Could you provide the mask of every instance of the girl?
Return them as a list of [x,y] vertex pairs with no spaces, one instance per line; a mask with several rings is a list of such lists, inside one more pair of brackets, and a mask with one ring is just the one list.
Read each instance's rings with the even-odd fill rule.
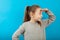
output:
[[[42,9],[37,5],[33,5],[31,6],[27,6],[26,9],[25,13],[24,22],[17,30],[13,35],[12,38],[12,40],[18,40],[19,36],[19,35],[23,34],[24,36],[24,40],[45,40],[46,39],[45,30],[45,29],[47,26],[48,25],[52,22],[54,21],[55,17],[52,13],[51,11],[46,8],[47,9]],[[42,16],[42,12],[46,12],[46,13],[49,17],[49,18],[45,20],[41,20]]]

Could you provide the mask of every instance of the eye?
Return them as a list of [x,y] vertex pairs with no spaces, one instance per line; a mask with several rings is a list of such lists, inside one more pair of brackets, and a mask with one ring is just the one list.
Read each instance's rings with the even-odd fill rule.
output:
[[42,11],[43,10],[40,10],[40,14]]
[[41,9],[40,11],[42,11]]

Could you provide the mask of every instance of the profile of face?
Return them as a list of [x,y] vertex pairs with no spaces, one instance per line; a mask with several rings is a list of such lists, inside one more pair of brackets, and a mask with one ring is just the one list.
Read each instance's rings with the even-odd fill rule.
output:
[[32,18],[37,21],[41,19],[42,17],[42,12],[41,8],[36,8],[35,12],[33,13],[31,13],[31,18]]

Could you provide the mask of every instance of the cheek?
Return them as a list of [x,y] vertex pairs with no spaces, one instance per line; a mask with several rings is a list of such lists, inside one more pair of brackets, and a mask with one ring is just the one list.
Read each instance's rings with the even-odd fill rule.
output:
[[39,14],[35,17],[38,19],[42,18],[42,14]]
[[39,16],[38,14],[34,16],[34,19],[37,20],[40,18],[40,14]]
[[34,16],[34,19],[37,20],[41,18],[42,18],[42,11],[40,12],[36,12]]
[[42,11],[41,10],[39,14],[42,15]]
[[37,13],[36,17],[37,16],[39,18],[41,18],[42,14],[43,13]]

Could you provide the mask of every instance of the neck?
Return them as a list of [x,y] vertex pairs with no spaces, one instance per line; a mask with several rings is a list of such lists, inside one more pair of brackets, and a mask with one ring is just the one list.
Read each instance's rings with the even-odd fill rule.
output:
[[30,20],[31,23],[35,23],[36,21],[33,19]]

